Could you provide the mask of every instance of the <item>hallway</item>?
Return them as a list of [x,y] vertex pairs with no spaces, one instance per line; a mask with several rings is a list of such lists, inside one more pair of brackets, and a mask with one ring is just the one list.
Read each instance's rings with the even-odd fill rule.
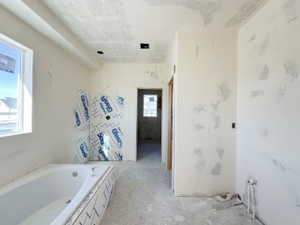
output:
[[146,163],[150,161],[152,163],[161,163],[161,145],[158,143],[141,143],[143,144],[138,144],[137,154],[138,152],[137,160],[141,162],[139,163]]
[[103,218],[102,225],[177,225],[181,224],[190,225],[257,225],[260,223],[252,223],[249,219],[244,216],[244,210],[241,206],[228,209],[224,209],[224,205],[211,198],[179,197],[175,197],[171,189],[171,174],[166,171],[161,164],[159,152],[156,145],[147,144],[144,149],[147,149],[140,161],[134,162],[113,162],[118,169],[120,175],[116,183],[116,187],[110,204]]

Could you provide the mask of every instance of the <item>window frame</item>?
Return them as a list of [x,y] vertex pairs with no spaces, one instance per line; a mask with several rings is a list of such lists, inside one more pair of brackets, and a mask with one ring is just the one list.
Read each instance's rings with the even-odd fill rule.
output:
[[[143,94],[143,117],[146,118],[157,118],[158,116],[158,95],[156,94]],[[145,100],[146,96],[155,96],[156,98],[156,113],[155,115],[145,114]]]
[[15,132],[11,132],[0,134],[0,138],[25,134],[32,133],[32,90],[33,82],[32,84],[33,78],[33,50],[19,43],[13,39],[5,35],[0,33],[0,43],[9,47],[14,48],[19,50],[21,54],[20,65],[20,73],[18,78],[17,93],[17,128]]

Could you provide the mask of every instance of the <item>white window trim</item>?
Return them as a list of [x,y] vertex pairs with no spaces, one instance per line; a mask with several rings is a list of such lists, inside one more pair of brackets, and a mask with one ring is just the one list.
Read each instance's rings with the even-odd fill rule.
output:
[[8,37],[0,33],[0,43],[10,46],[10,47],[19,49],[22,53],[21,57],[21,61],[20,78],[18,84],[19,86],[21,83],[21,87],[18,87],[18,99],[23,103],[18,105],[18,123],[19,121],[18,127],[22,129],[16,132],[0,135],[0,138],[31,133],[32,133],[32,107],[33,103],[32,98],[33,94],[32,90],[33,84],[33,50],[30,49]]

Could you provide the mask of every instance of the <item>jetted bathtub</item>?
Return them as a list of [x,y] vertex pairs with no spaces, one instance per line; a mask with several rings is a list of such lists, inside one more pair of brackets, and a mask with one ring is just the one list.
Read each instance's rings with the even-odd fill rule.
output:
[[0,224],[7,225],[98,225],[109,202],[117,175],[116,171],[112,166],[106,165],[50,165],[39,169],[12,183],[0,189]]

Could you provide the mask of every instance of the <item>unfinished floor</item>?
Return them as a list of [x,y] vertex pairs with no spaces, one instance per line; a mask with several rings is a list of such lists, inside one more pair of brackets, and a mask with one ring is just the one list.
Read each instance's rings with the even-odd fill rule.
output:
[[161,144],[157,143],[141,143],[137,145],[138,151],[138,157],[137,159],[139,164],[155,163],[160,165],[161,161]]
[[147,148],[147,154],[140,161],[134,162],[119,162],[114,164],[120,170],[120,175],[117,181],[115,190],[110,205],[105,214],[102,225],[176,225],[182,224],[189,225],[258,225],[261,223],[250,221],[245,215],[245,211],[243,206],[230,208],[226,208],[223,203],[219,203],[212,198],[179,197],[175,197],[171,189],[171,177],[170,173],[166,172],[160,162],[160,152],[159,145],[151,144],[145,144],[142,148]]

